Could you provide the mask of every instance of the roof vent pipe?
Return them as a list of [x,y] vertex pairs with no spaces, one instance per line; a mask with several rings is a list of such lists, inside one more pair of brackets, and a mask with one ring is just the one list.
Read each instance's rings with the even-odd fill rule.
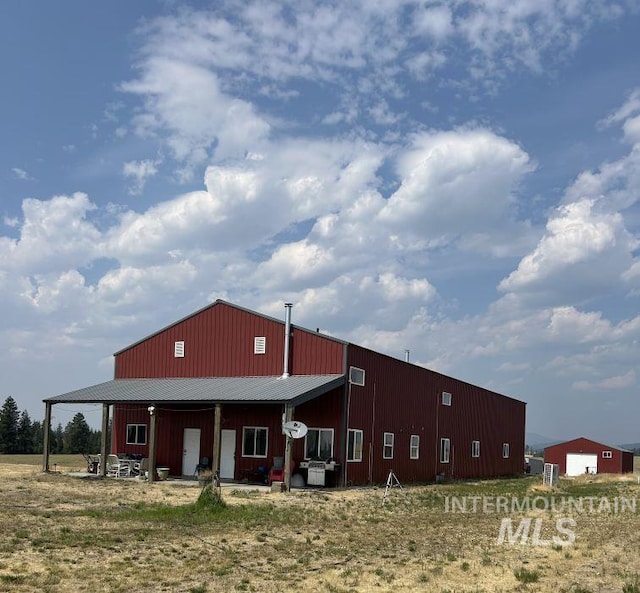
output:
[[405,362],[409,362],[410,360],[410,350],[406,349],[408,350],[405,350]]
[[290,344],[291,322],[291,315],[292,303],[285,303],[285,320],[284,353],[283,378],[289,377],[289,358]]

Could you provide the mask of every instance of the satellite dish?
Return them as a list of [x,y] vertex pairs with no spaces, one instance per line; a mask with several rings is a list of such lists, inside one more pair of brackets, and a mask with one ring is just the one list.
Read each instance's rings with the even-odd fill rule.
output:
[[308,427],[304,423],[297,421],[290,421],[283,424],[282,429],[284,434],[289,437],[295,439],[301,438],[306,435],[308,431]]

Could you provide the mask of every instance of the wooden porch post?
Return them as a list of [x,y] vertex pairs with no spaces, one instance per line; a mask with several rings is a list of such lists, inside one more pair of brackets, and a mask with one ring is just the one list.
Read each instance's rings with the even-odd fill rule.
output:
[[212,460],[212,471],[219,481],[221,445],[221,404],[215,404],[214,421],[213,443]]
[[45,417],[44,421],[43,442],[43,472],[49,472],[49,467],[50,443],[51,417],[52,403],[46,402],[45,407]]
[[108,453],[107,449],[109,424],[109,404],[103,403],[102,420],[101,450],[100,476],[105,477],[106,475],[106,462]]
[[150,483],[155,482],[156,466],[156,419],[157,409],[152,405],[148,408],[150,416],[149,453],[149,458],[148,479]]
[[[285,489],[289,492],[291,484],[291,462],[292,458],[291,449],[291,439],[289,436],[285,436],[285,448],[284,471],[284,481]],[[294,408],[291,404],[285,404],[284,419],[284,423],[292,421]]]

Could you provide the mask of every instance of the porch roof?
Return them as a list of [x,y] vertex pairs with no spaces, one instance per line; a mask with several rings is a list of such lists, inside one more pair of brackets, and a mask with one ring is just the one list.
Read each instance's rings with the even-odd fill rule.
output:
[[147,404],[159,402],[165,403],[216,402],[235,403],[290,403],[298,405],[322,395],[345,384],[345,375],[292,375],[287,377],[277,376],[190,378],[158,378],[116,379],[59,395],[43,400],[48,403],[101,403],[105,404],[126,403],[142,403]]

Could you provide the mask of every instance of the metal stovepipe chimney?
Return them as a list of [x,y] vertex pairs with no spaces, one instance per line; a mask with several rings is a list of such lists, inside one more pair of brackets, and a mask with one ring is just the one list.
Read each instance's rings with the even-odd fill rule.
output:
[[291,315],[292,303],[285,303],[285,325],[284,348],[284,352],[283,377],[289,377],[289,368],[290,346],[291,322]]

